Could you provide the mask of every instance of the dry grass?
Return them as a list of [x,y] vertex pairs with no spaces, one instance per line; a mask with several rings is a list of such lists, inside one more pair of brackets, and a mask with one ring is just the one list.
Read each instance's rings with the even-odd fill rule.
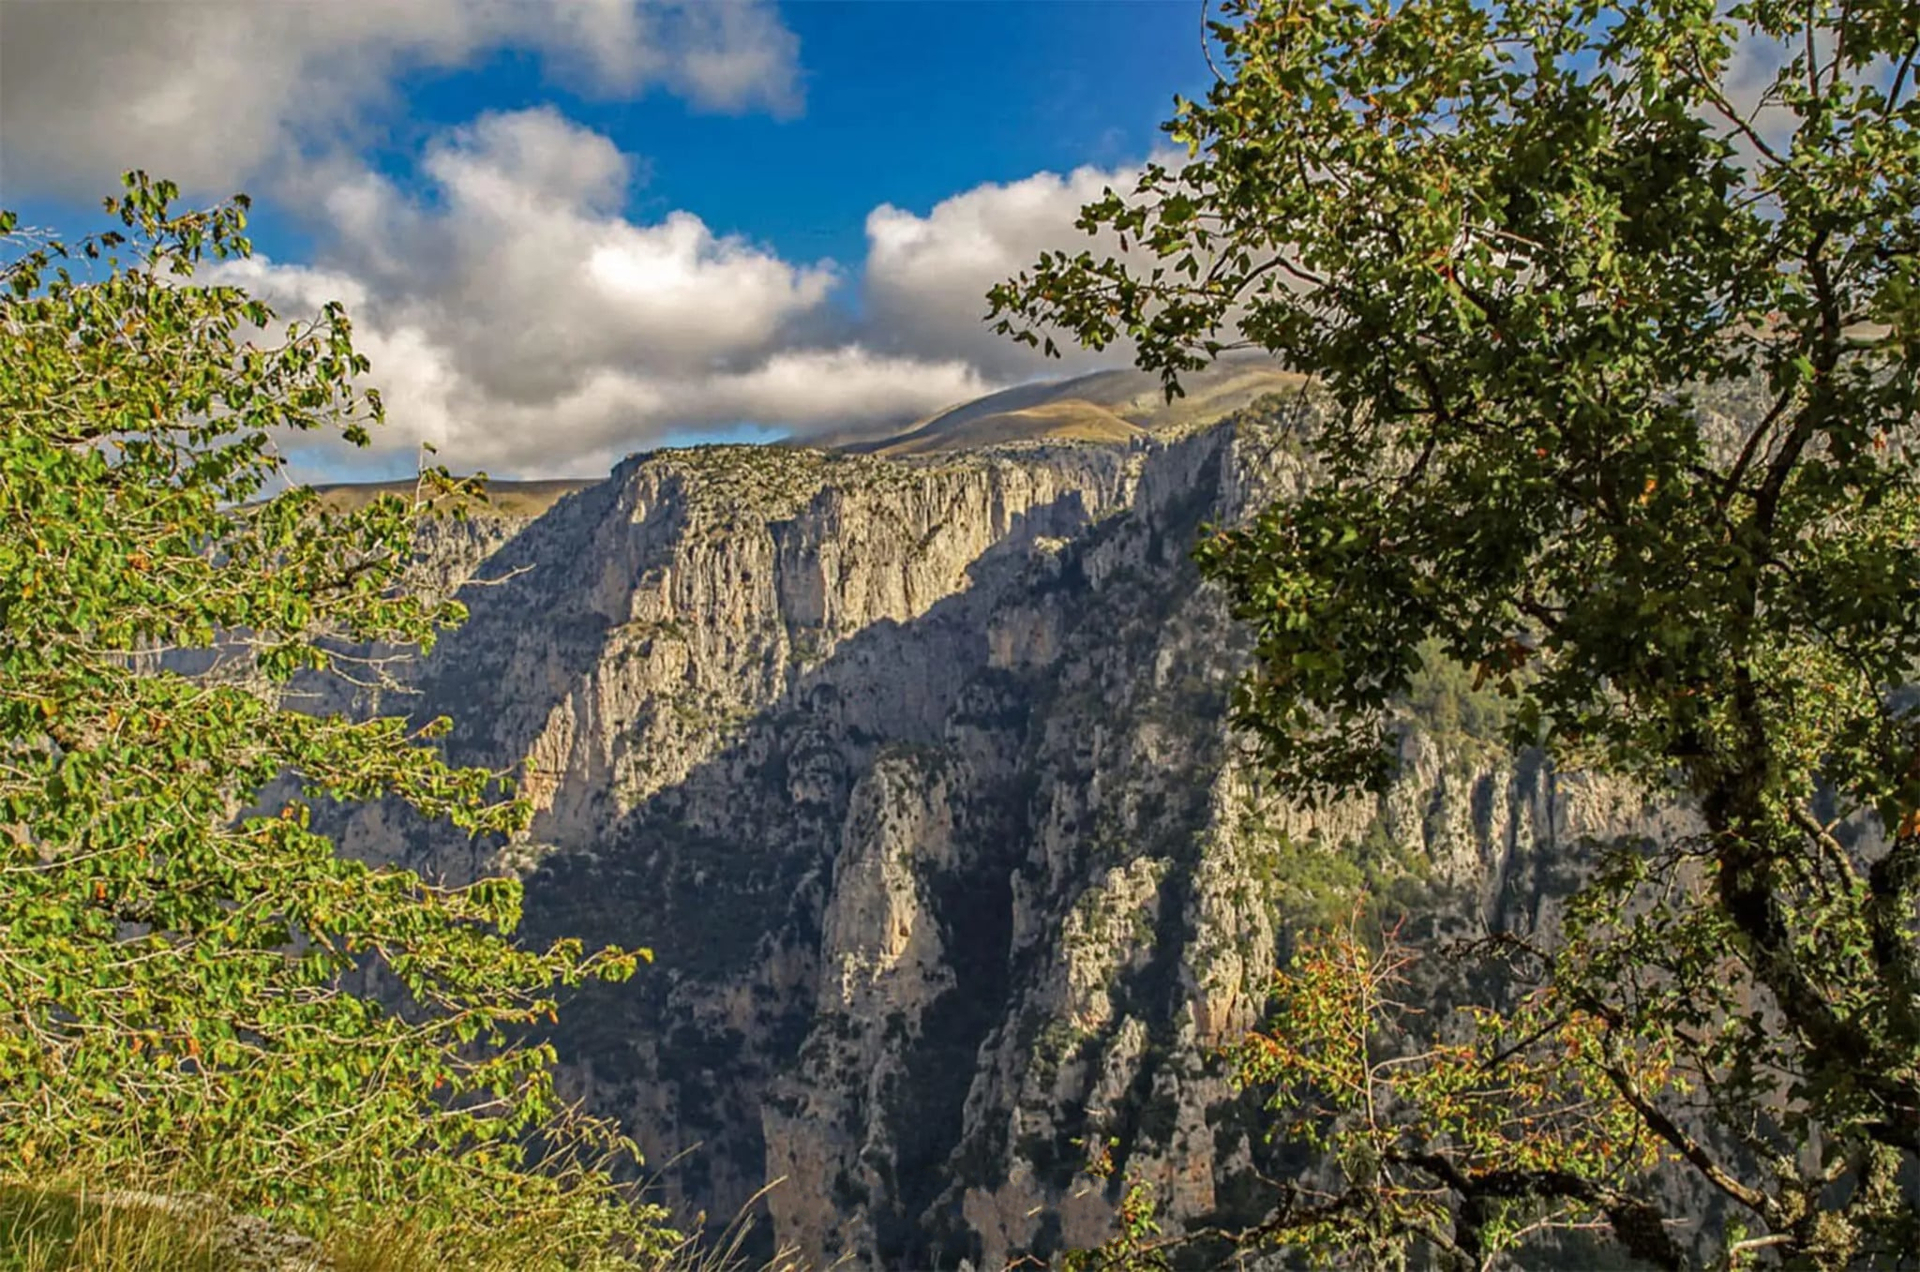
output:
[[103,1204],[85,1191],[16,1186],[0,1188],[0,1272],[222,1272],[226,1268],[213,1226],[201,1217],[140,1205]]
[[[487,511],[495,515],[526,518],[539,516],[568,494],[595,484],[601,479],[557,479],[534,481],[489,481],[486,485],[486,498],[465,500],[463,505],[473,512]],[[322,506],[336,512],[354,512],[366,507],[379,495],[389,493],[411,498],[417,488],[415,478],[383,482],[324,484],[313,487]],[[443,501],[436,500],[433,506],[437,509]]]
[[327,1243],[326,1248],[332,1272],[399,1272],[403,1269],[441,1267],[448,1262],[430,1233],[402,1224],[383,1224],[336,1233]]
[[[224,1236],[232,1220],[217,1207],[170,1204],[162,1194],[90,1190],[82,1186],[0,1184],[0,1272],[233,1272],[241,1265]],[[569,1266],[544,1247],[538,1233],[501,1231],[490,1240],[470,1232],[438,1232],[399,1221],[335,1231],[320,1246],[318,1261],[299,1260],[317,1272],[424,1272],[433,1268],[464,1272],[521,1272],[533,1268]],[[806,1265],[790,1249],[763,1263],[748,1259],[743,1250],[754,1228],[750,1203],[716,1239],[688,1241],[670,1253],[653,1272],[806,1272]]]
[[810,1266],[791,1246],[777,1250],[772,1259],[757,1265],[749,1262],[742,1249],[755,1228],[755,1207],[768,1193],[785,1182],[786,1177],[782,1176],[762,1186],[740,1209],[719,1236],[710,1240],[690,1239],[674,1252],[665,1272],[773,1272],[811,1272]]

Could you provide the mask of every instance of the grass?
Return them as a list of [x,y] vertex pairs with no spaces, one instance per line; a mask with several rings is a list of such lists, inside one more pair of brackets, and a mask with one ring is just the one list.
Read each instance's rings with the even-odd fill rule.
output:
[[160,1272],[222,1272],[227,1266],[212,1226],[204,1217],[140,1205],[107,1205],[85,1192],[42,1187],[0,1186],[0,1272]]
[[[534,481],[487,481],[485,500],[468,500],[465,505],[472,511],[485,511],[500,516],[530,518],[539,516],[568,494],[596,484],[603,479],[557,479]],[[336,512],[351,512],[366,508],[378,495],[391,493],[410,498],[416,488],[416,478],[408,478],[385,482],[320,484],[314,487],[321,506]]]
[[[0,1183],[0,1272],[237,1272],[241,1268],[280,1272],[282,1268],[311,1267],[317,1272],[425,1272],[430,1269],[459,1269],[463,1272],[521,1272],[530,1267],[554,1266],[551,1253],[537,1249],[538,1236],[506,1237],[476,1256],[470,1234],[441,1234],[400,1222],[337,1230],[316,1248],[318,1259],[246,1262],[226,1236],[234,1220],[216,1205],[168,1204],[163,1194],[91,1190],[80,1185]],[[749,1204],[722,1233],[708,1241],[690,1239],[670,1253],[654,1272],[804,1272],[805,1265],[787,1250],[762,1265],[750,1262],[741,1252],[754,1223]]]

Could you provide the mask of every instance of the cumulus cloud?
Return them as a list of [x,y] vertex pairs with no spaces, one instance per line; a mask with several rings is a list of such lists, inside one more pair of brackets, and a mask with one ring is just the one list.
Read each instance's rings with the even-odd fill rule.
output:
[[524,47],[544,56],[549,73],[591,93],[626,98],[659,86],[709,110],[797,113],[802,103],[797,40],[765,0],[328,0],[324,3],[284,3],[277,0],[0,0],[0,186],[92,195],[111,188],[119,171],[137,166],[174,179],[196,192],[220,194],[363,139],[369,118],[391,103],[391,83],[404,70],[460,67],[495,49]]
[[938,360],[884,355],[858,343],[834,348],[786,350],[739,374],[719,377],[703,386],[703,409],[709,419],[783,420],[801,433],[880,419],[903,419],[979,397],[998,386],[965,361],[950,357]]
[[346,303],[389,409],[378,450],[395,461],[430,441],[449,463],[518,476],[601,470],[614,458],[691,430],[749,424],[795,432],[903,421],[998,387],[959,352],[880,350],[856,330],[829,344],[816,338],[840,274],[831,262],[793,263],[742,237],[718,233],[686,210],[640,224],[622,213],[632,165],[606,138],[544,108],[483,116],[430,142],[420,163],[432,197],[412,198],[370,170],[334,170],[331,188],[313,190],[330,232],[318,266],[255,259],[221,265],[213,274],[274,302],[290,317],[335,298]]
[[[871,214],[864,262],[796,261],[684,209],[639,219],[627,211],[645,163],[550,107],[486,114],[426,140],[404,185],[361,159],[402,105],[396,91],[406,73],[467,67],[502,49],[535,55],[549,78],[606,98],[667,90],[706,110],[795,114],[803,104],[797,40],[768,0],[0,0],[0,191],[97,196],[132,166],[178,180],[195,199],[247,188],[307,212],[316,237],[311,260],[224,262],[207,279],[240,283],[293,319],[343,301],[389,410],[371,457],[307,437],[287,439],[311,475],[403,470],[424,441],[451,465],[518,477],[595,472],[628,452],[707,430],[843,431],[901,423],[1021,380],[1084,367],[1043,362],[980,324],[985,289],[1047,248],[1072,243],[1078,205],[1134,175],[1090,169],[965,191],[922,215],[885,205]],[[861,305],[838,303],[857,286]]]
[[933,350],[964,358],[990,376],[1005,379],[1069,373],[1131,362],[1131,348],[1115,346],[1099,354],[1073,349],[1071,340],[1059,342],[1068,355],[1061,361],[1050,360],[997,334],[984,321],[987,289],[1032,264],[1043,250],[1091,250],[1097,257],[1119,254],[1119,244],[1108,234],[1090,237],[1073,226],[1082,206],[1099,198],[1107,188],[1129,192],[1138,180],[1139,168],[1103,169],[1082,166],[1065,176],[1044,172],[1006,184],[987,183],[939,202],[925,217],[884,203],[868,214],[864,294],[876,328],[885,332],[893,350],[923,354]]
[[526,401],[546,399],[594,367],[736,366],[772,348],[789,324],[822,304],[836,279],[831,264],[796,266],[741,238],[715,234],[696,215],[677,211],[656,224],[637,225],[621,217],[627,163],[609,141],[545,108],[484,118],[431,144],[421,167],[438,187],[439,207],[427,213],[376,177],[363,176],[341,190],[337,257],[358,275],[381,279],[381,303],[444,336],[461,371],[494,393]]

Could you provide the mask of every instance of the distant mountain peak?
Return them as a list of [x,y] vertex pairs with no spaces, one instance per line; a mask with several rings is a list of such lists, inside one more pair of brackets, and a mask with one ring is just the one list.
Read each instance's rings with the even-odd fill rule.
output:
[[845,430],[794,438],[790,444],[883,455],[914,455],[1049,440],[1123,443],[1145,433],[1176,432],[1212,422],[1268,394],[1298,392],[1305,379],[1263,358],[1225,361],[1181,378],[1187,396],[1167,402],[1158,374],[1131,369],[1105,370],[1060,380],[1018,385],[938,412],[893,431],[877,434]]

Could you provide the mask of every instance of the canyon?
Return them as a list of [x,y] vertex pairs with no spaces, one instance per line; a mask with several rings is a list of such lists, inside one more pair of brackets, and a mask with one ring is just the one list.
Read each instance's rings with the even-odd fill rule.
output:
[[[1673,833],[1686,819],[1622,785],[1569,775],[1495,745],[1464,685],[1436,678],[1403,714],[1399,775],[1387,793],[1308,810],[1269,791],[1229,716],[1246,642],[1189,555],[1207,525],[1227,525],[1314,479],[1300,436],[1322,405],[1274,373],[1204,379],[1175,410],[1145,378],[1113,373],[954,412],[887,439],[831,439],[832,446],[714,446],[636,454],[605,479],[431,527],[423,559],[436,585],[458,590],[472,617],[408,672],[410,693],[358,706],[454,717],[450,757],[512,773],[537,813],[513,843],[475,843],[377,806],[342,825],[342,848],[455,881],[508,870],[526,883],[526,934],[651,947],[656,959],[632,981],[577,993],[552,1031],[568,1094],[620,1120],[643,1146],[656,1187],[681,1210],[725,1220],[764,1188],[765,1236],[823,1266],[989,1268],[1099,1242],[1111,1233],[1123,1174],[1147,1180],[1174,1223],[1257,1217],[1275,1173],[1312,1167],[1266,1139],[1257,1099],[1234,1091],[1219,1051],[1261,1020],[1268,976],[1299,926],[1335,914],[1366,886],[1405,898],[1434,933],[1551,930],[1590,838]],[[1120,1170],[1105,1180],[1087,1172],[1103,1144]],[[1440,976],[1431,1009],[1444,1014],[1451,990]]]

